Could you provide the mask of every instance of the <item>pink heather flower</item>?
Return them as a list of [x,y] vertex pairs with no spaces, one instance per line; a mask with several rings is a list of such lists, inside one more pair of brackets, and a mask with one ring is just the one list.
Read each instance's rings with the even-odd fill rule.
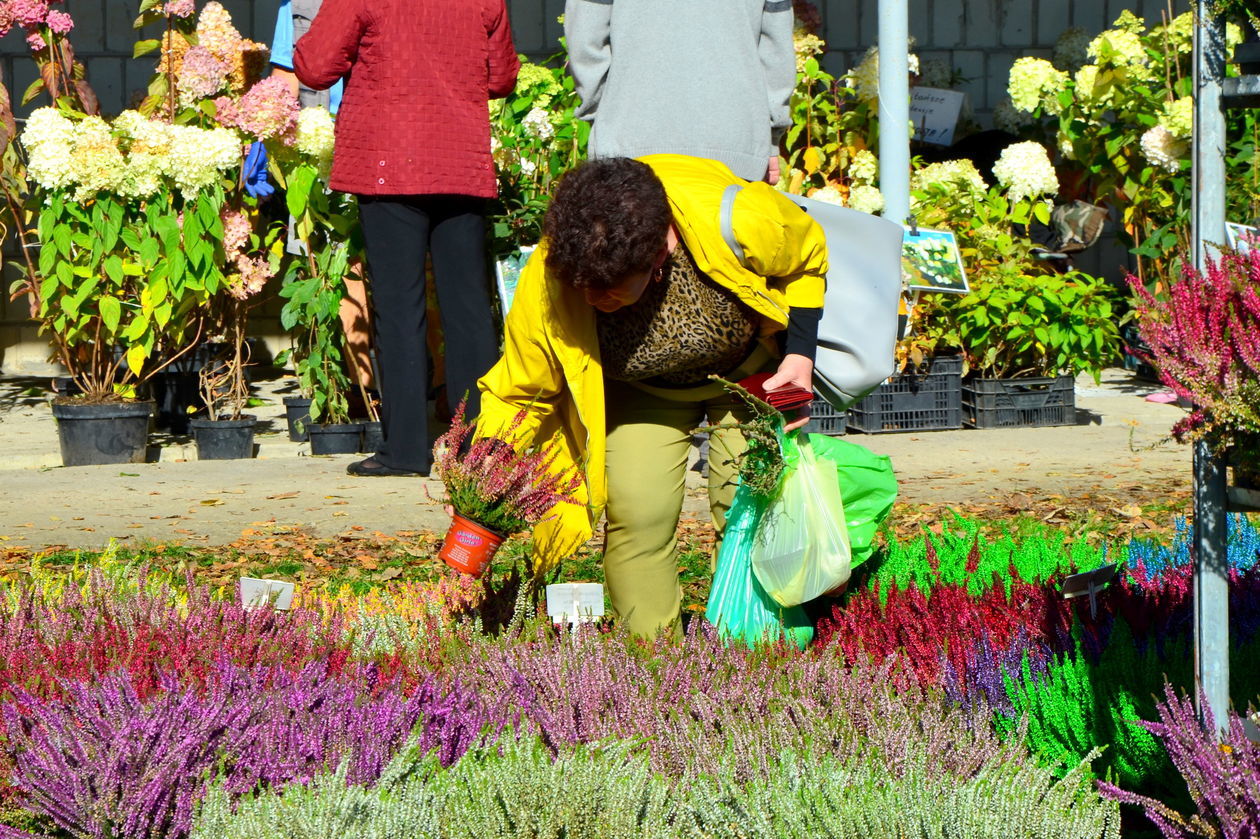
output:
[[25,27],[37,26],[45,23],[49,12],[46,0],[9,0],[8,8],[15,22]]
[[195,0],[168,0],[165,7],[165,14],[172,17],[186,18],[192,15],[195,11]]
[[223,88],[231,68],[228,64],[217,59],[209,50],[202,46],[194,46],[188,50],[184,57],[177,81],[178,88],[186,103],[192,100],[201,99],[217,93]]
[[69,14],[61,11],[52,11],[50,10],[47,15],[46,22],[50,29],[55,33],[59,35],[65,35],[70,32],[74,25],[73,20]]
[[47,48],[47,45],[43,37],[37,32],[30,32],[25,39],[28,46],[32,51],[37,52]]
[[223,124],[235,127],[261,140],[280,139],[287,145],[292,145],[295,139],[297,119],[300,109],[287,81],[278,77],[270,77],[255,84],[236,104],[224,97],[215,100],[218,111],[218,120]]
[[245,213],[239,211],[225,210],[222,216],[222,221],[224,230],[223,243],[225,254],[230,258],[234,258],[244,250],[249,241],[251,226],[248,218]]

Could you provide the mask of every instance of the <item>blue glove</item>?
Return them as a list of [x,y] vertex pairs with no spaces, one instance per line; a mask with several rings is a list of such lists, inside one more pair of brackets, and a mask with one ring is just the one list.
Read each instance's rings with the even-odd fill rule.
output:
[[267,169],[268,157],[265,146],[262,142],[256,141],[251,145],[244,164],[242,176],[245,190],[251,196],[257,198],[265,198],[274,193],[275,187],[269,182]]

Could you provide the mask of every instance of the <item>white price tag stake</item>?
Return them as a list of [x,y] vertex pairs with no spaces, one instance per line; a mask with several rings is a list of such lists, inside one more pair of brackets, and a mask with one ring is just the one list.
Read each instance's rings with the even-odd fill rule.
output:
[[595,583],[560,583],[546,586],[546,612],[553,622],[583,623],[592,621],[604,615],[604,600],[603,585]]
[[242,606],[247,609],[258,608],[266,605],[270,605],[277,610],[291,610],[295,589],[294,583],[275,580],[241,577],[240,586]]

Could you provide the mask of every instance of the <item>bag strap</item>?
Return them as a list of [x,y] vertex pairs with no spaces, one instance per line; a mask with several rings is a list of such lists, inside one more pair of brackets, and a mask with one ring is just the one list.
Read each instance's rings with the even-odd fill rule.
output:
[[730,184],[724,189],[720,207],[720,228],[723,239],[745,269],[751,270],[743,249],[735,237],[733,229],[733,209],[736,198],[743,187],[741,184]]

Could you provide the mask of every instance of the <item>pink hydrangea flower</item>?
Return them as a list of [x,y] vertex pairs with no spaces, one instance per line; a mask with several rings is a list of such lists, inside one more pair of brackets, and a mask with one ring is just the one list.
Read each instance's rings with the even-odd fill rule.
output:
[[55,34],[62,35],[69,34],[75,23],[69,14],[61,11],[50,11],[47,13],[46,23]]
[[31,50],[37,52],[46,49],[47,45],[43,37],[37,32],[30,32],[26,38],[26,43]]
[[19,24],[25,27],[37,26],[45,23],[49,12],[47,0],[9,0],[8,8],[14,20]]
[[236,266],[240,274],[236,277],[229,278],[227,285],[227,290],[232,297],[239,300],[244,300],[260,292],[272,275],[269,259],[264,257],[249,258],[241,255],[236,261]]
[[165,13],[169,16],[182,18],[186,18],[192,15],[195,11],[195,0],[168,0],[165,7]]
[[251,227],[248,217],[242,212],[225,209],[222,216],[222,221],[224,230],[223,243],[225,253],[229,258],[233,258],[238,254],[243,251],[248,242],[251,231]]
[[226,63],[219,60],[204,46],[194,46],[187,51],[180,69],[177,84],[179,90],[187,100],[195,100],[204,98],[220,91],[223,87],[231,68]]
[[221,123],[237,128],[261,140],[280,139],[287,145],[292,145],[295,137],[299,105],[286,80],[278,77],[270,77],[255,84],[236,104],[226,97],[216,98],[217,118]]
[[14,16],[8,6],[0,5],[0,38],[8,34],[15,22]]

